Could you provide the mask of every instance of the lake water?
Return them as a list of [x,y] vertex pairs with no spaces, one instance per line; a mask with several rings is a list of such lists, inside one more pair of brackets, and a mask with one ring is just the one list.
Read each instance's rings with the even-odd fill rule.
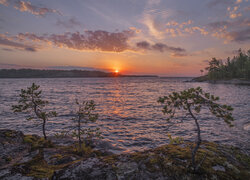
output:
[[220,143],[236,145],[250,152],[250,86],[240,86],[224,84],[192,83],[186,83],[184,78],[70,78],[52,79],[0,79],[0,128],[6,128],[20,130],[26,133],[33,133],[41,135],[41,126],[35,126],[32,121],[27,121],[24,114],[15,114],[11,112],[11,106],[17,102],[20,89],[30,86],[33,82],[41,86],[44,99],[49,101],[49,109],[58,111],[59,116],[50,120],[47,124],[47,133],[50,135],[67,129],[68,126],[72,125],[72,112],[76,109],[74,104],[76,97],[80,100],[93,100],[97,103],[96,112],[100,113],[99,119],[96,123],[101,129],[103,137],[113,145],[121,150],[117,152],[125,152],[138,151],[158,146],[169,142],[167,135],[169,133],[174,137],[178,136],[188,140],[194,141],[196,136],[194,120],[185,117],[185,113],[178,113],[178,119],[184,121],[168,129],[166,118],[161,112],[162,106],[157,103],[157,97],[167,95],[174,91],[180,91],[188,88],[200,86],[206,91],[220,97],[220,102],[230,105],[234,108],[235,126],[230,128],[221,120],[214,117],[204,110],[199,117],[202,135],[203,140],[215,141]]

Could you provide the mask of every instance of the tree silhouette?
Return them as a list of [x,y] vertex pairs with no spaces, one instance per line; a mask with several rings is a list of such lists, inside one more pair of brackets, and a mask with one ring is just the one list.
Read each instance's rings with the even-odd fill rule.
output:
[[216,58],[212,58],[211,62],[210,60],[209,62],[209,66],[205,68],[208,72],[208,77],[210,80],[227,79],[237,78],[250,79],[250,50],[249,50],[246,52],[245,52],[240,49],[238,50],[238,54],[231,59],[228,57],[225,63],[224,61],[224,64],[222,60],[217,60]]

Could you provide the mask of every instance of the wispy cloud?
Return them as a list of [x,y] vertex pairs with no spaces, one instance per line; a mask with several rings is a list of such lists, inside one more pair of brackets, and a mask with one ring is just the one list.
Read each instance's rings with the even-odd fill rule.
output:
[[79,27],[81,26],[81,22],[76,19],[77,18],[72,17],[69,19],[62,19],[64,20],[59,19],[57,20],[56,25],[61,27],[70,28]]
[[40,16],[44,16],[50,13],[56,13],[60,15],[62,15],[62,13],[57,10],[45,7],[39,7],[32,4],[28,1],[16,0],[0,0],[0,4],[4,5],[5,6],[11,6],[18,10],[22,12],[28,12],[35,15]]
[[164,23],[161,22],[156,20],[156,17],[153,15],[148,13],[146,14],[145,14],[143,18],[144,18],[142,22],[145,24],[148,29],[150,34],[154,37],[158,39],[162,39],[164,36]]
[[145,41],[140,41],[142,42],[137,42],[136,44],[137,48],[145,50],[149,50],[161,52],[163,53],[164,52],[168,52],[173,53],[170,55],[175,56],[186,56],[187,54],[186,50],[184,48],[176,47],[169,46],[164,43],[160,43],[150,44],[149,42]]
[[142,16],[138,21],[147,27],[148,34],[154,38],[158,39],[164,39],[165,37],[165,25],[168,18],[174,13],[173,10],[164,8],[162,8],[161,3],[163,1],[159,0],[148,0],[146,3]]
[[0,4],[5,5],[3,6],[8,6],[9,4],[9,0],[0,0]]
[[214,7],[219,6],[219,5],[223,6],[228,5],[226,6],[231,5],[235,3],[235,0],[214,0],[210,1],[207,5],[209,5],[207,6],[211,8]]
[[8,48],[2,48],[2,50],[10,52],[14,51],[13,50]]

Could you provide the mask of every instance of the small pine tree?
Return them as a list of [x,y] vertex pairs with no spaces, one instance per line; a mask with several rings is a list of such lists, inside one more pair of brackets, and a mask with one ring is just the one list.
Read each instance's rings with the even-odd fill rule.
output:
[[192,151],[192,165],[194,169],[194,171],[198,170],[198,167],[195,161],[196,154],[202,141],[201,136],[201,132],[199,123],[197,118],[196,115],[198,115],[203,107],[208,109],[212,114],[219,118],[223,119],[225,123],[232,127],[232,122],[234,119],[231,112],[233,109],[231,106],[218,104],[219,97],[215,97],[215,96],[208,93],[206,93],[199,87],[195,88],[191,88],[180,92],[174,92],[171,94],[167,96],[161,97],[159,98],[158,102],[164,104],[163,110],[162,111],[163,113],[168,115],[167,121],[169,122],[175,115],[176,111],[181,110],[187,111],[187,115],[191,116],[194,120],[197,128],[197,138],[196,145]]
[[20,98],[17,105],[13,105],[11,109],[15,112],[23,112],[28,113],[28,117],[25,119],[30,120],[37,118],[41,120],[42,120],[42,130],[45,141],[47,139],[46,132],[46,123],[48,120],[48,118],[57,116],[57,114],[55,111],[47,112],[42,109],[48,104],[48,101],[46,101],[42,100],[41,95],[42,91],[40,90],[39,89],[40,86],[39,86],[34,83],[32,83],[32,86],[27,88],[25,91],[25,89],[21,89]]
[[76,103],[78,107],[77,112],[76,110],[75,117],[71,119],[73,120],[77,129],[77,130],[73,132],[73,136],[75,136],[78,138],[79,152],[82,150],[82,135],[92,136],[93,134],[97,136],[98,136],[101,134],[98,132],[99,128],[94,129],[88,128],[83,128],[83,125],[81,124],[86,124],[90,122],[95,122],[98,118],[98,114],[92,112],[95,110],[95,106],[96,106],[93,100],[89,101],[83,101],[81,104],[76,98]]

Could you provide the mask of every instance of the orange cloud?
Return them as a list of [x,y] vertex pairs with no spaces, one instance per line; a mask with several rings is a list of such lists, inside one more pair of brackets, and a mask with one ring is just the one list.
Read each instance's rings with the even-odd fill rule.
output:
[[45,7],[38,7],[34,5],[31,4],[31,2],[29,2],[18,0],[14,1],[8,0],[0,0],[0,4],[7,6],[11,5],[12,6],[16,9],[22,12],[28,12],[35,15],[40,16],[44,16],[49,13],[56,13],[60,15],[62,15],[61,12],[60,12],[57,10]]
[[169,27],[165,29],[166,33],[170,34],[173,37],[179,36],[183,36],[188,34],[192,34],[196,31],[200,32],[203,35],[207,35],[208,33],[208,31],[204,30],[206,29],[201,27],[195,26],[190,26],[193,22],[192,20],[188,20],[188,21],[180,23],[179,23],[175,21],[168,22],[166,25]]
[[31,33],[24,33],[26,34],[21,33],[17,36],[19,40],[23,40],[27,39],[38,42],[44,42],[52,44],[58,47],[66,47],[72,49],[81,50],[85,50],[115,52],[121,52],[132,49],[128,43],[129,39],[134,36],[134,31],[130,30],[126,30],[121,32],[115,32],[111,33],[106,31],[98,30],[96,31],[86,31],[82,34],[78,32],[73,33],[55,34],[38,36],[38,35]]

